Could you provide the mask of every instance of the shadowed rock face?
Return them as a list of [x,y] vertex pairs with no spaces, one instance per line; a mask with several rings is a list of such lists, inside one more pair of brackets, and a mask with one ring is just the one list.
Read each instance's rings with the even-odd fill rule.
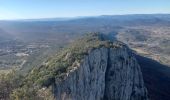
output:
[[55,83],[53,85],[53,90],[56,100],[148,100],[147,91],[144,85],[142,74],[139,66],[136,60],[131,52],[128,48],[108,48],[102,47],[92,51],[86,56],[85,56],[83,60],[80,64],[79,67],[76,67],[69,72],[66,79],[62,81],[57,81],[59,80],[55,79]]
[[169,67],[158,62],[148,58],[138,55],[136,55],[136,58],[139,63],[139,64],[141,67],[141,72],[142,70],[145,85],[147,88],[150,100],[170,100],[170,90],[169,92],[170,88],[170,67]]

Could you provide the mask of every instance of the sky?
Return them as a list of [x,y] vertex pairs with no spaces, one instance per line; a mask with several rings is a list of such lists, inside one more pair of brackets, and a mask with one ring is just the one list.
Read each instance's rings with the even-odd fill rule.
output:
[[30,19],[45,18],[70,17],[89,16],[109,15],[114,15],[133,14],[156,14],[160,13],[161,14],[165,14],[170,13],[170,0],[0,0],[0,19]]

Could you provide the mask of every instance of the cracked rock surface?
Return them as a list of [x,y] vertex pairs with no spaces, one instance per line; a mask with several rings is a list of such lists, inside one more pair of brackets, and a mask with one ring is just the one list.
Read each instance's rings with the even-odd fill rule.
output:
[[140,68],[132,52],[127,48],[116,48],[118,49],[102,47],[91,51],[87,56],[85,56],[83,60],[77,68],[72,71],[68,74],[66,79],[62,81],[57,81],[59,80],[55,79],[55,83],[53,85],[53,90],[56,100],[148,100],[147,91],[144,85],[142,74]]

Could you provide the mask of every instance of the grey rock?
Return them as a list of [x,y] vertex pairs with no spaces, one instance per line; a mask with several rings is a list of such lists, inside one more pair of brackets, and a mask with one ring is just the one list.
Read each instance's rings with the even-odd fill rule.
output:
[[142,74],[139,66],[132,52],[127,48],[108,48],[102,47],[92,51],[86,56],[85,56],[83,60],[78,67],[75,66],[67,75],[66,79],[62,81],[58,81],[58,79],[55,79],[55,83],[53,85],[53,90],[56,100],[148,100],[147,91],[144,85]]

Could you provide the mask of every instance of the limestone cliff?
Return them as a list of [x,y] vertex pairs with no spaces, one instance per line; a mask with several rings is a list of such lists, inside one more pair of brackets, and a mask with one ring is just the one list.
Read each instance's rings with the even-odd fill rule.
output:
[[68,72],[66,78],[62,81],[57,81],[60,79],[55,78],[55,82],[53,85],[53,92],[55,96],[56,100],[148,100],[146,87],[145,88],[140,67],[137,62],[133,55],[129,49],[125,47],[121,48],[115,48],[117,49],[102,47],[93,50],[87,55],[83,58],[82,62],[78,65],[72,67],[74,68]]
[[40,85],[38,86],[52,87],[53,94],[56,100],[148,100],[147,91],[144,85],[142,74],[139,66],[136,60],[131,51],[127,46],[120,42],[111,40],[105,36],[101,34],[92,34],[78,40],[73,43],[69,47],[62,50],[55,56],[50,59],[37,69],[34,69],[28,76],[29,80],[33,81],[34,86]]

